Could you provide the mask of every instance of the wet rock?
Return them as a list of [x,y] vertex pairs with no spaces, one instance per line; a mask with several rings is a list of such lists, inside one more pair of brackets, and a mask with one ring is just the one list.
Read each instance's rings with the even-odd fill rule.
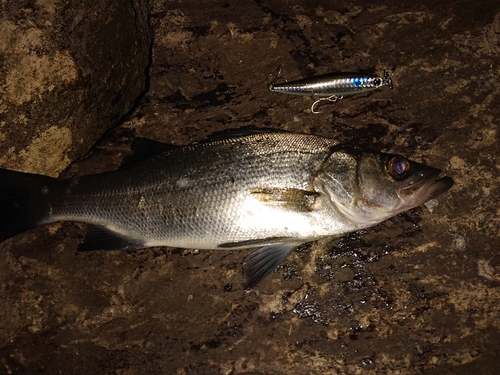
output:
[[27,1],[11,1],[3,2],[0,20],[0,165],[7,168],[52,175],[56,175],[72,161],[86,153],[105,131],[116,124],[133,107],[136,100],[146,88],[151,38],[148,19],[149,5],[147,0],[136,0],[128,2],[116,2],[107,0],[58,2],[53,0]]
[[[124,252],[75,252],[82,234],[72,223],[39,228],[0,243],[0,373],[142,374],[277,374],[457,374],[499,375],[500,371],[500,284],[499,221],[500,177],[498,172],[500,99],[499,71],[500,3],[496,0],[451,2],[327,1],[300,0],[294,3],[266,0],[251,2],[186,0],[182,2],[152,1],[152,21],[155,35],[150,89],[128,120],[106,134],[86,159],[73,163],[72,173],[93,173],[118,166],[121,153],[136,135],[175,144],[187,144],[215,131],[249,125],[320,134],[359,146],[396,152],[442,169],[456,184],[433,202],[391,219],[375,227],[338,238],[318,241],[291,255],[280,268],[249,293],[242,289],[241,264],[250,251],[195,251],[163,248]],[[288,80],[335,71],[379,72],[390,69],[395,90],[382,90],[322,105],[320,115],[310,114],[311,98],[284,96],[266,90],[280,63]]]

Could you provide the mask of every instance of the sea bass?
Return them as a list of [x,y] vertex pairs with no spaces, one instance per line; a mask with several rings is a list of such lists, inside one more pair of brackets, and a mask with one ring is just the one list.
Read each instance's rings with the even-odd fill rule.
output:
[[252,288],[274,269],[300,244],[373,226],[399,213],[424,203],[449,189],[454,183],[450,177],[439,178],[440,170],[408,160],[404,156],[369,151],[338,143],[331,139],[312,135],[261,131],[225,139],[218,139],[183,147],[170,148],[132,166],[111,172],[61,179],[0,169],[0,204],[2,208],[0,223],[0,241],[37,226],[58,221],[74,221],[87,223],[87,236],[80,245],[80,250],[134,249],[161,246],[200,249],[231,249],[258,248],[243,261],[244,287]]

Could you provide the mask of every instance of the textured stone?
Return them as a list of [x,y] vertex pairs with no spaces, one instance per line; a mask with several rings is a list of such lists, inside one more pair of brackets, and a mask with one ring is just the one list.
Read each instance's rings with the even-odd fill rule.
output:
[[[151,15],[155,35],[150,88],[131,116],[99,141],[88,157],[71,165],[66,174],[86,174],[116,168],[136,135],[175,144],[188,144],[216,131],[250,125],[325,135],[355,145],[396,152],[442,169],[456,181],[452,189],[428,204],[398,216],[374,228],[304,246],[288,258],[280,268],[249,293],[242,290],[241,263],[249,251],[200,251],[160,248],[129,252],[75,252],[84,231],[77,225],[66,223],[40,228],[14,237],[0,246],[0,373],[147,374],[211,375],[215,374],[266,375],[315,374],[338,375],[417,375],[500,375],[500,210],[499,138],[500,100],[500,3],[496,0],[445,2],[418,0],[410,2],[379,1],[259,0],[254,2],[185,0],[181,2],[154,0]],[[311,98],[280,95],[266,90],[279,64],[283,65],[283,77],[290,80],[327,72],[350,71],[377,73],[389,69],[395,86],[319,106],[320,115],[310,114]],[[57,137],[49,125],[43,136],[64,143],[68,135]],[[41,156],[42,142],[28,149]]]
[[151,37],[148,18],[149,8],[147,0],[120,2],[106,0],[92,1],[57,1],[53,0],[27,1],[8,1],[3,2],[0,20],[0,142],[0,165],[6,168],[51,175],[57,175],[73,160],[85,154],[104,132],[116,124],[133,106],[146,87]]

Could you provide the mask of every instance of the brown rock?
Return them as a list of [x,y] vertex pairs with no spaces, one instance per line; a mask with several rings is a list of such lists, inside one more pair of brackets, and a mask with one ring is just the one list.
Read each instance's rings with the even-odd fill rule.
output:
[[148,19],[149,5],[147,0],[135,0],[131,2],[95,1],[71,1],[62,3],[52,0],[41,0],[34,2],[20,1],[8,1],[3,4],[4,11],[0,18],[0,129],[0,165],[7,168],[56,176],[73,160],[85,154],[102,134],[117,123],[133,106],[136,100],[146,88],[151,38]]
[[[151,0],[154,41],[150,88],[135,112],[104,136],[88,157],[73,164],[70,173],[81,175],[116,168],[135,135],[173,144],[188,144],[216,131],[251,125],[328,136],[353,145],[398,153],[439,168],[456,183],[445,195],[370,229],[307,245],[292,254],[279,269],[249,293],[242,289],[241,262],[252,251],[198,251],[163,248],[126,251],[76,252],[84,229],[70,223],[45,226],[19,235],[0,244],[0,374],[77,374],[282,375],[309,374],[500,375],[500,172],[500,104],[500,1],[494,0],[447,2],[419,1],[405,2],[360,0],[348,1],[279,1]],[[281,63],[284,78],[291,80],[331,72],[391,73],[395,88],[354,96],[333,104],[322,103],[319,116],[310,113],[311,98],[287,96],[269,92],[267,86]]]

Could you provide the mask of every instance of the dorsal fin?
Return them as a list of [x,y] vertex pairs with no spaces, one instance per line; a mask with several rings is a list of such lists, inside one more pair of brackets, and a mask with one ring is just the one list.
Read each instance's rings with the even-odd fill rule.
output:
[[139,137],[135,138],[131,145],[131,148],[134,153],[125,157],[120,165],[120,169],[129,167],[137,163],[150,158],[156,155],[173,150],[181,146],[172,145],[144,138]]
[[[173,150],[182,146],[164,143],[140,137],[136,137],[131,145],[131,148],[134,153],[125,157],[120,165],[119,169],[127,168],[137,163],[159,154]],[[228,129],[215,132],[206,137],[206,138],[194,143],[201,144],[208,143],[233,138],[243,137],[254,134],[282,132],[285,131],[269,128],[260,128],[251,126],[234,129]]]
[[228,129],[220,131],[215,132],[211,134],[204,139],[197,142],[198,143],[206,143],[218,141],[233,138],[244,137],[249,135],[267,133],[285,132],[286,131],[276,129],[268,128],[262,128],[251,126],[247,126],[242,128],[232,129]]

